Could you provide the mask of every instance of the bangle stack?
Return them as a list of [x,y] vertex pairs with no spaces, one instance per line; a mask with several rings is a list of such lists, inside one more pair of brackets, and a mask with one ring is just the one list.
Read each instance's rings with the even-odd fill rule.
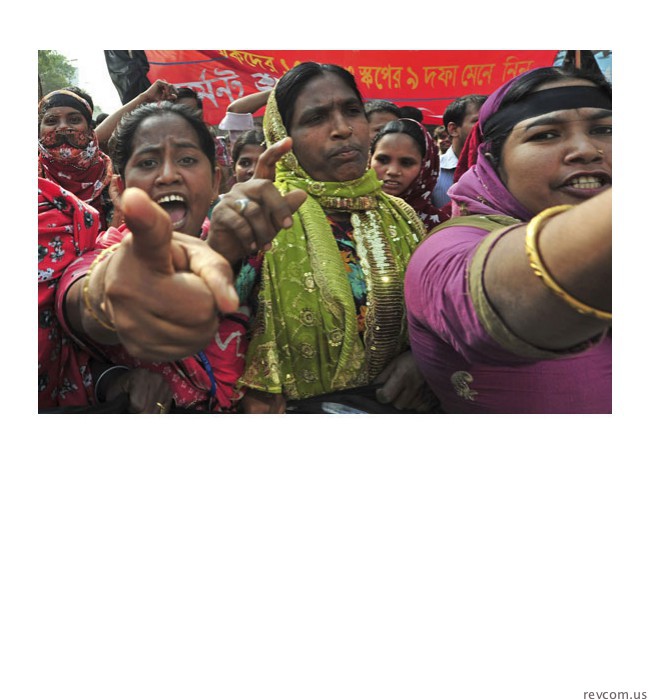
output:
[[600,310],[584,303],[577,299],[559,285],[552,276],[541,259],[538,246],[539,235],[543,224],[547,219],[572,208],[572,205],[563,205],[549,208],[541,212],[528,223],[526,231],[525,244],[530,266],[535,274],[543,281],[545,285],[573,309],[582,314],[592,316],[600,320],[612,321],[612,313]]
[[[85,279],[82,293],[84,305],[95,321],[108,330],[115,332],[116,327],[102,319],[96,312],[92,305],[89,292],[91,277],[97,266],[103,259],[114,252],[119,247],[120,243],[117,243],[102,251],[95,259],[89,269]],[[100,303],[100,308],[103,313],[103,303]]]

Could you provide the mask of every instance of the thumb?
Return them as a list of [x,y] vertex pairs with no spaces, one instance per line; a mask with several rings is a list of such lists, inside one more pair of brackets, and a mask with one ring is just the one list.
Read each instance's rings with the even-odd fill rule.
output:
[[286,137],[266,149],[259,159],[254,173],[254,177],[263,179],[274,180],[275,172],[275,166],[282,156],[289,152],[292,147],[292,138]]
[[173,271],[171,256],[172,225],[171,220],[165,211],[148,197],[144,191],[138,188],[126,188],[122,194],[121,199],[121,208],[127,225],[132,234],[133,251],[136,257],[150,268],[168,274]]

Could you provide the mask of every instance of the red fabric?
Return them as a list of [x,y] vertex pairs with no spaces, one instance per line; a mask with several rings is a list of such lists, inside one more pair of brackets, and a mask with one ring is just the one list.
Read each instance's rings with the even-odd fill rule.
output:
[[101,217],[100,228],[104,229],[107,224],[103,211],[104,207],[101,200],[103,191],[109,186],[113,173],[112,163],[109,157],[99,149],[98,141],[94,131],[90,130],[83,132],[68,132],[64,134],[59,130],[49,132],[40,138],[38,144],[38,176],[53,181],[96,209]]
[[478,157],[478,150],[479,146],[482,142],[482,134],[477,121],[466,140],[460,155],[458,161],[454,174],[454,178],[453,182],[456,183],[463,174],[471,167],[476,164]]
[[442,116],[447,105],[458,97],[469,93],[488,94],[512,77],[532,68],[553,65],[558,50],[323,50],[317,49],[295,50],[145,50],[149,68],[147,76],[152,83],[160,77],[179,87],[186,86],[198,92],[203,101],[203,115],[208,124],[219,125],[230,103],[246,95],[271,89],[283,74],[299,63],[307,61],[338,64],[353,73],[364,100],[387,99],[400,106],[411,105],[422,110],[425,124],[442,124]]
[[[121,345],[95,347],[92,352],[105,360],[130,367],[138,367],[161,373],[171,387],[176,406],[192,410],[219,412],[233,412],[243,393],[235,387],[244,369],[246,351],[248,346],[247,333],[250,317],[247,309],[243,308],[236,313],[223,317],[214,340],[203,351],[210,364],[216,383],[216,394],[210,402],[211,378],[197,355],[174,362],[150,362],[133,357],[127,353]],[[67,270],[59,288],[57,308],[59,319],[67,330],[63,314],[63,300],[68,289],[79,276],[85,274],[100,251],[122,240],[129,231],[125,224],[117,228],[111,227],[97,238],[96,250],[86,254]],[[205,219],[200,237],[205,238],[209,227],[209,220]]]
[[440,163],[438,146],[425,127],[416,121],[404,119],[400,121],[411,121],[419,127],[425,140],[425,153],[420,171],[414,181],[401,196],[416,212],[424,224],[427,232],[440,223],[446,221],[449,217],[432,203],[431,199],[440,171]]
[[55,312],[55,297],[58,284],[67,266],[74,261],[85,251],[93,247],[98,230],[98,212],[55,183],[38,177],[38,409],[60,406],[89,405],[92,397],[92,382],[88,365],[88,354],[75,346],[62,330]]
[[451,202],[449,202],[440,208],[441,216],[445,218],[444,219],[445,221],[452,217],[451,204]]

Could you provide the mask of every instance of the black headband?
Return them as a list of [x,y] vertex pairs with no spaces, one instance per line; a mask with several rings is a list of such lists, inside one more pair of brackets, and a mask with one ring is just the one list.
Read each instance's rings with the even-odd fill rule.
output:
[[80,96],[70,91],[64,90],[60,90],[46,95],[41,102],[39,111],[41,115],[48,109],[55,107],[61,107],[65,106],[73,108],[81,112],[86,119],[89,127],[92,128],[92,111],[88,102]]
[[612,106],[611,96],[601,88],[588,86],[566,86],[530,93],[526,97],[499,110],[488,118],[483,127],[483,132],[486,138],[491,132],[509,132],[515,125],[524,120],[547,113],[567,109],[574,109],[586,107],[607,109],[611,110]]

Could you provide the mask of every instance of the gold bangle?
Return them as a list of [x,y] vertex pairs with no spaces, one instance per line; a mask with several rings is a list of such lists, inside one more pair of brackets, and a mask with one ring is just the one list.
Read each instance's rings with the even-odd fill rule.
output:
[[598,318],[599,320],[612,321],[612,313],[597,309],[578,300],[560,286],[553,278],[541,259],[538,247],[538,239],[543,224],[547,219],[572,208],[572,205],[562,205],[548,208],[541,212],[528,223],[526,230],[525,244],[530,266],[536,276],[540,277],[546,286],[577,312]]
[[90,298],[89,289],[91,277],[99,262],[114,252],[119,247],[120,243],[117,243],[103,250],[95,259],[91,265],[85,278],[82,294],[85,307],[91,315],[95,321],[108,330],[115,332],[116,330],[115,326],[102,320],[95,311],[92,305]]

